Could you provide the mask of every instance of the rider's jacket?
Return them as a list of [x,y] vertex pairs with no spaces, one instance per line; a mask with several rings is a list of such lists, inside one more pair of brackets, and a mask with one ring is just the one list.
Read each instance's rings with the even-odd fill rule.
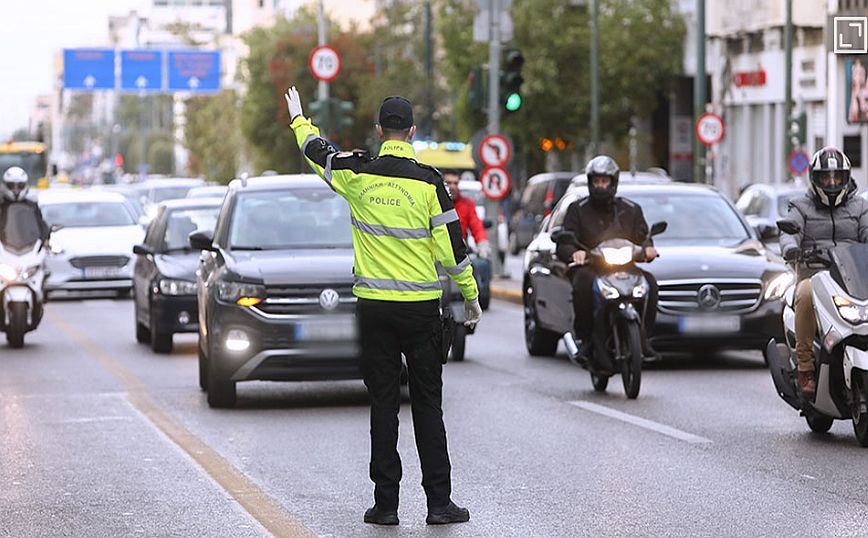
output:
[[[780,237],[781,254],[785,254],[790,250],[797,248],[826,248],[849,243],[868,243],[868,200],[855,195],[856,184],[851,180],[847,199],[838,207],[830,207],[822,203],[810,189],[803,195],[790,200],[787,218],[795,221],[801,228],[801,233],[792,235],[782,233]],[[799,280],[812,276],[818,270],[800,266],[797,271]]]
[[557,257],[568,264],[574,252],[581,249],[592,249],[605,240],[616,238],[624,238],[643,246],[653,246],[653,241],[648,235],[649,229],[640,205],[624,198],[616,197],[608,204],[595,204],[587,197],[573,202],[567,209],[563,225],[563,230],[573,232],[577,240],[567,239],[559,240],[557,246]]

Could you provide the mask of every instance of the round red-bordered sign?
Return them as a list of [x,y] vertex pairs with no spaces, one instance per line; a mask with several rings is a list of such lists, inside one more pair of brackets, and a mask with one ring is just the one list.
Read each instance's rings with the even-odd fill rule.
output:
[[483,170],[479,178],[483,194],[488,200],[499,201],[505,198],[510,191],[511,179],[508,172],[504,169],[500,167],[491,167]]
[[340,56],[335,48],[329,45],[323,45],[314,48],[311,52],[309,58],[309,68],[314,77],[320,81],[329,82],[336,78],[340,72],[342,65]]
[[485,166],[490,167],[503,167],[508,163],[511,156],[511,148],[509,142],[505,137],[498,134],[492,134],[483,138],[480,144],[479,149],[480,159]]
[[721,117],[712,113],[704,113],[699,117],[695,126],[695,132],[700,142],[706,146],[710,146],[718,143],[723,139],[724,133],[724,124]]

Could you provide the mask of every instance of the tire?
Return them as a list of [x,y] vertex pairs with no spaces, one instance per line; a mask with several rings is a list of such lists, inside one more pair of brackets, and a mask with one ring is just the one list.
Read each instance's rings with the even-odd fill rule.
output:
[[214,408],[231,408],[235,406],[237,397],[236,388],[236,382],[225,378],[220,375],[209,364],[207,375],[207,399],[209,407]]
[[464,360],[465,354],[465,348],[467,333],[466,327],[462,324],[456,324],[453,341],[450,353],[450,359],[453,361],[460,362]]
[[591,379],[593,387],[596,392],[605,392],[608,386],[609,376],[598,375],[591,372]]
[[24,336],[26,331],[27,305],[23,303],[10,303],[10,318],[7,323],[6,334],[7,342],[11,348],[22,348],[24,344]]
[[480,306],[483,311],[487,311],[490,305],[491,298],[492,297],[488,294],[485,295],[481,294],[479,296],[479,300]]
[[852,420],[855,434],[859,443],[863,447],[868,448],[868,412],[866,412],[866,406],[868,406],[868,383],[866,383],[866,372],[853,369],[853,394],[854,406],[852,412]]
[[206,392],[208,385],[208,370],[207,357],[203,351],[201,345],[197,345],[198,357],[198,371],[199,385],[201,390]]
[[136,318],[135,325],[135,331],[136,339],[137,343],[143,344],[150,343],[151,337],[150,330],[144,325],[138,322]]
[[811,410],[805,412],[805,418],[808,425],[812,432],[823,434],[828,432],[832,425],[834,420],[833,418],[818,414],[815,410]]
[[162,332],[153,327],[152,327],[150,331],[151,338],[150,342],[152,350],[156,353],[165,354],[171,353],[173,348],[173,334],[170,332]]
[[554,356],[557,350],[559,335],[553,332],[539,326],[535,305],[534,305],[529,292],[529,286],[525,284],[524,295],[524,312],[525,342],[528,353],[532,356]]
[[628,355],[621,361],[622,371],[622,380],[625,392],[629,399],[633,399],[637,398],[640,390],[641,380],[641,373],[643,357],[640,329],[637,322],[629,322],[623,324],[621,333],[622,341],[622,349],[628,350]]

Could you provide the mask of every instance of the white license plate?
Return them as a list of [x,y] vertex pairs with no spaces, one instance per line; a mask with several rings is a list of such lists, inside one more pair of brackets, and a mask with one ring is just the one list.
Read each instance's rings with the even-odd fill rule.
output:
[[719,316],[709,315],[711,316],[693,316],[681,317],[679,320],[679,328],[681,333],[688,334],[716,334],[735,333],[740,331],[741,327],[740,318],[737,316],[727,316],[723,315]]
[[87,279],[105,279],[122,278],[122,269],[117,267],[85,267],[83,270],[83,276]]
[[323,341],[350,340],[356,337],[356,327],[354,318],[337,318],[335,319],[308,321],[302,323],[296,324],[295,329],[296,340],[301,341]]

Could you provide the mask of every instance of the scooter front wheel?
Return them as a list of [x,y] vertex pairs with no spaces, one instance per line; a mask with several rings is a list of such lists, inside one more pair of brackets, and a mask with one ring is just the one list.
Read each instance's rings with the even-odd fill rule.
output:
[[10,347],[15,348],[21,348],[24,344],[24,336],[26,331],[27,319],[27,304],[20,302],[14,302],[9,305],[9,320],[7,324],[6,335],[7,341]]
[[622,380],[625,392],[629,399],[633,399],[637,398],[640,390],[641,380],[641,373],[643,357],[641,341],[641,335],[638,323],[634,322],[628,322],[623,324],[621,334],[623,355],[621,360]]
[[805,418],[808,425],[812,432],[817,433],[827,433],[835,420],[833,418],[820,414],[813,410],[805,410]]
[[853,400],[852,419],[855,434],[861,446],[868,448],[868,383],[866,383],[866,376],[868,376],[868,372],[854,369],[852,372],[852,396]]
[[591,372],[591,379],[593,387],[596,392],[605,392],[607,388],[609,380],[609,376],[595,374]]

